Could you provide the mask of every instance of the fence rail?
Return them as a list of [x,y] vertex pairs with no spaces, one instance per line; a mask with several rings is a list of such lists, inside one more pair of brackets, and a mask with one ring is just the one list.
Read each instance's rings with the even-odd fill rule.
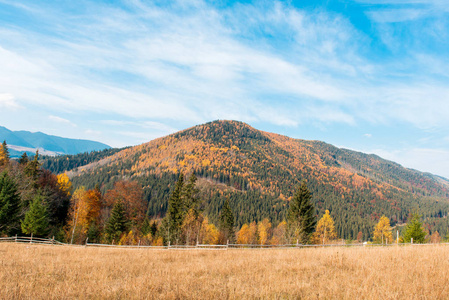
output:
[[57,241],[53,238],[49,239],[33,237],[14,236],[16,237],[0,237],[0,242],[39,244],[67,246],[75,246],[112,248],[133,249],[178,250],[217,250],[240,249],[290,249],[313,248],[345,247],[381,247],[404,246],[415,246],[438,245],[449,245],[449,243],[427,244],[408,243],[392,244],[344,244],[332,244],[316,245],[294,244],[272,245],[244,244],[235,244],[213,245],[204,244],[188,245],[175,245],[159,246],[135,245],[118,245],[110,244],[86,243],[83,245],[73,245]]

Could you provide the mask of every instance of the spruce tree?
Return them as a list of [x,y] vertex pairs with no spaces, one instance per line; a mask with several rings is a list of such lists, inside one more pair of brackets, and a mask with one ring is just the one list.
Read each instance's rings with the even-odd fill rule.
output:
[[226,199],[219,216],[219,230],[224,234],[224,238],[232,243],[233,243],[235,239],[234,224],[234,216],[229,203],[229,199]]
[[23,221],[21,221],[21,228],[23,233],[28,234],[32,234],[35,236],[44,236],[48,233],[49,229],[49,224],[47,210],[43,202],[43,197],[40,195],[36,195],[33,200],[28,211],[26,212],[25,217]]
[[38,162],[39,154],[38,150],[37,149],[33,160],[28,162],[25,168],[25,173],[32,178],[36,180],[38,177],[40,173],[40,163]]
[[168,203],[168,209],[166,218],[167,220],[167,231],[166,235],[167,241],[170,241],[171,243],[179,241],[181,230],[181,226],[183,222],[185,211],[184,202],[182,198],[183,189],[184,185],[184,177],[182,172],[179,177],[178,181]]
[[426,234],[423,228],[422,229],[422,224],[420,221],[420,216],[417,214],[413,214],[411,219],[408,223],[405,229],[405,231],[403,237],[404,242],[409,243],[410,243],[412,238],[413,238],[413,243],[424,243],[425,241]]
[[290,240],[294,239],[298,240],[302,244],[308,243],[316,225],[316,219],[314,207],[312,203],[312,196],[305,182],[303,181],[295,194],[293,198],[290,202],[290,204],[287,216],[288,231],[288,237]]
[[28,156],[26,152],[24,152],[21,157],[20,157],[18,161],[20,165],[27,165],[29,161]]
[[126,213],[125,208],[122,201],[117,201],[114,206],[112,210],[111,215],[107,223],[105,231],[107,238],[108,242],[117,241],[125,230],[127,230],[127,224]]
[[0,176],[0,232],[8,234],[18,233],[17,232],[20,228],[19,220],[20,204],[20,198],[16,184],[6,171],[3,171]]

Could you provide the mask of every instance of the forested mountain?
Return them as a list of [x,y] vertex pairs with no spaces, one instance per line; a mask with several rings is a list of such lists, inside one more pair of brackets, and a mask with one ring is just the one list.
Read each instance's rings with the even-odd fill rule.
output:
[[0,142],[6,141],[8,145],[11,158],[12,157],[19,157],[23,152],[27,152],[28,155],[34,155],[35,150],[40,148],[40,153],[48,155],[71,154],[75,154],[100,150],[107,149],[111,147],[99,142],[87,140],[72,139],[49,135],[39,132],[34,133],[27,131],[12,131],[4,127],[0,126]]
[[[148,204],[148,215],[153,216],[165,216],[169,196],[180,173],[188,174],[196,173],[204,213],[215,223],[225,200],[229,199],[238,225],[268,218],[275,224],[284,220],[289,201],[302,180],[306,181],[312,194],[318,216],[329,210],[340,237],[355,239],[360,230],[365,240],[370,236],[374,225],[382,215],[386,215],[394,226],[406,221],[412,211],[422,214],[429,231],[437,230],[442,234],[446,234],[448,223],[446,218],[449,210],[449,182],[445,179],[406,168],[376,156],[338,148],[323,142],[300,140],[257,130],[244,123],[233,121],[217,121],[190,128],[186,130],[108,155],[94,159],[85,158],[86,165],[82,166],[77,157],[68,156],[64,158],[69,167],[72,159],[79,161],[73,164],[75,168],[68,173],[75,186],[83,185],[91,189],[98,183],[103,191],[110,189],[115,182],[124,178],[135,180],[142,185]],[[43,164],[52,171],[62,171],[53,157]]]

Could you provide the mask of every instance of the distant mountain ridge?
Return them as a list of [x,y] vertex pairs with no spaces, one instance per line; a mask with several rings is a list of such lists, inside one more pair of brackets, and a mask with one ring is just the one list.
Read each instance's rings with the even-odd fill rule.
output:
[[[355,238],[360,230],[367,239],[371,234],[373,224],[383,215],[389,217],[393,226],[406,222],[410,213],[418,208],[426,221],[429,229],[438,228],[440,234],[445,234],[448,226],[447,217],[449,210],[449,183],[446,179],[406,168],[377,156],[339,148],[323,142],[294,139],[274,133],[264,132],[238,121],[216,121],[196,126],[150,142],[100,157],[83,166],[78,165],[69,172],[75,186],[83,185],[90,189],[99,183],[103,190],[110,189],[115,181],[123,179],[135,180],[141,183],[148,201],[148,213],[153,216],[163,216],[167,208],[167,200],[180,172],[187,174],[195,173],[204,203],[204,211],[213,221],[217,220],[219,211],[225,200],[230,199],[238,225],[267,218],[276,223],[284,219],[289,200],[300,182],[304,179],[313,194],[316,209],[319,216],[328,208],[335,220],[338,233],[342,238]],[[45,165],[57,169],[72,158],[54,158]]]
[[12,131],[4,127],[0,126],[0,142],[6,141],[10,150],[11,157],[19,157],[23,152],[32,153],[39,149],[41,154],[48,155],[74,154],[95,151],[112,148],[109,146],[99,142],[89,140],[73,139],[66,138],[45,134],[41,132],[17,131]]

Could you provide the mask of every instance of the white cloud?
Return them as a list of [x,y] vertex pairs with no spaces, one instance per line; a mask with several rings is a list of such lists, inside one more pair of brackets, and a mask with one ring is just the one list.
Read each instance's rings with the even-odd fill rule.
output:
[[76,127],[77,125],[73,123],[69,120],[56,116],[50,115],[48,118],[52,121],[59,123],[66,124],[71,126]]
[[11,94],[7,93],[2,93],[4,94],[0,94],[0,108],[9,109],[16,109],[21,108],[21,107],[14,98],[15,97]]

